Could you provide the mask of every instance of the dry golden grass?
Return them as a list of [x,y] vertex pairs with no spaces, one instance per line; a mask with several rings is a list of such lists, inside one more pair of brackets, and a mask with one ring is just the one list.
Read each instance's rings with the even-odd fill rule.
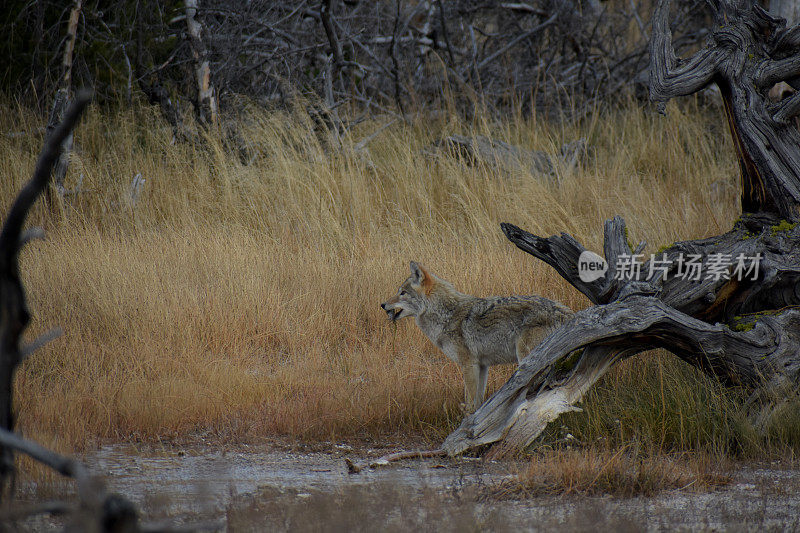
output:
[[[736,198],[736,167],[721,118],[693,107],[670,107],[666,118],[632,104],[627,109],[601,113],[578,123],[557,125],[515,115],[500,123],[481,119],[469,124],[453,117],[394,124],[369,144],[369,156],[353,153],[350,146],[382,125],[378,119],[361,124],[342,150],[327,154],[304,114],[252,112],[242,126],[259,157],[247,167],[209,138],[209,150],[170,144],[170,133],[150,108],[114,114],[93,110],[78,130],[67,186],[74,186],[82,173],[84,191],[49,214],[40,206],[32,222],[46,225],[48,240],[28,247],[21,260],[34,318],[31,335],[60,324],[66,335],[29,358],[17,380],[19,422],[25,433],[61,450],[81,449],[101,441],[178,438],[199,434],[233,440],[281,434],[306,439],[354,438],[400,432],[438,440],[459,422],[462,382],[458,370],[408,321],[393,327],[378,306],[407,275],[408,260],[418,260],[465,291],[480,295],[536,292],[579,309],[588,303],[547,266],[520,252],[504,239],[498,224],[507,220],[540,235],[567,231],[594,250],[601,250],[603,220],[619,213],[627,219],[631,241],[648,240],[648,252],[679,239],[694,238],[723,232],[739,214]],[[484,134],[526,147],[554,152],[561,143],[585,136],[595,155],[583,169],[559,172],[557,183],[483,166],[469,167],[450,157],[432,159],[421,152],[435,138],[449,133]],[[42,136],[0,137],[1,212],[31,173]],[[5,104],[0,131],[35,130],[42,122],[23,109]],[[139,172],[148,181],[136,206],[127,198],[131,179]],[[606,430],[599,416],[585,425],[592,436]],[[658,387],[657,373],[650,371],[645,381],[647,388]],[[632,371],[624,368],[603,381],[613,391],[615,377]],[[494,388],[511,369],[492,372]],[[647,359],[627,364],[653,368]]]
[[704,454],[671,456],[661,454],[645,455],[634,453],[628,445],[615,450],[590,448],[549,450],[536,454],[527,469],[518,479],[505,482],[492,489],[490,495],[501,498],[538,496],[551,494],[568,495],[591,495],[608,494],[621,497],[650,496],[665,490],[703,490],[728,484],[732,479],[724,473],[726,469],[724,465]]

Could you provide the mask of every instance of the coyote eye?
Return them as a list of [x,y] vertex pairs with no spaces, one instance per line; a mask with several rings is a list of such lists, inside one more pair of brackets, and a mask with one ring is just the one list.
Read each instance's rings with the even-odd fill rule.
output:
[[403,296],[407,294],[405,290],[401,290],[399,294],[401,296]]

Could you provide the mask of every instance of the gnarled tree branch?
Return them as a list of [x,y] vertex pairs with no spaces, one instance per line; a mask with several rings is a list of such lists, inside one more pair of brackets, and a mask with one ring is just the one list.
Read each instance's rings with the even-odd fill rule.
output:
[[800,54],[783,59],[768,61],[761,66],[755,78],[758,87],[763,88],[770,87],[776,83],[800,75]]
[[673,97],[691,94],[702,89],[712,81],[717,67],[723,56],[721,52],[715,48],[705,48],[697,52],[688,60],[678,60],[673,49],[671,32],[668,21],[670,0],[660,0],[654,12],[652,23],[653,33],[650,43],[650,96],[653,101],[664,102]]
[[800,92],[797,92],[776,105],[776,109],[772,117],[775,121],[786,124],[789,124],[792,118],[796,117],[800,112]]

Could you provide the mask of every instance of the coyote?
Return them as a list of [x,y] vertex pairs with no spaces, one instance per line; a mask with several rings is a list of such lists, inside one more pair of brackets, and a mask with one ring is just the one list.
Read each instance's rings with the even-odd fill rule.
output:
[[399,288],[397,294],[380,305],[392,322],[411,315],[425,335],[452,360],[461,366],[465,384],[465,400],[467,413],[473,413],[483,402],[489,365],[519,363],[544,337],[552,328],[570,318],[573,312],[561,303],[538,296],[521,296],[481,298],[458,292],[452,284],[429,273],[424,267],[412,261],[410,265],[411,274]]

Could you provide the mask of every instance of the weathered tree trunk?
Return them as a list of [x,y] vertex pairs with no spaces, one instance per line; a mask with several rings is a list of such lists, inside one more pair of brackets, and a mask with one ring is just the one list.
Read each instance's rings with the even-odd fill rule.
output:
[[742,212],[769,212],[791,221],[798,220],[797,204],[800,200],[798,173],[800,169],[800,134],[792,125],[790,119],[800,111],[800,98],[791,98],[776,105],[769,103],[764,93],[777,82],[795,77],[800,73],[800,58],[792,55],[798,45],[798,27],[786,30],[779,27],[780,19],[773,18],[757,5],[745,9],[724,2],[716,3],[715,18],[721,26],[712,32],[712,43],[688,60],[679,62],[673,53],[667,20],[669,4],[661,2],[653,17],[654,34],[651,43],[651,98],[662,103],[671,97],[691,94],[713,82],[719,85],[742,174]]
[[774,83],[800,76],[800,26],[784,29],[782,20],[774,18],[748,0],[710,0],[716,21],[707,46],[687,59],[675,58],[668,22],[669,0],[661,0],[654,13],[651,43],[651,99],[662,104],[670,98],[693,93],[715,82],[720,88],[741,172],[743,214],[730,231],[714,238],[676,243],[661,255],[641,265],[640,276],[629,270],[631,256],[637,253],[626,243],[624,222],[618,216],[606,222],[604,252],[609,271],[594,281],[582,280],[577,267],[583,247],[568,234],[541,239],[507,223],[502,226],[507,237],[521,249],[548,263],[595,305],[581,311],[533,350],[506,384],[447,438],[442,448],[453,455],[474,447],[503,441],[495,452],[526,446],[556,417],[569,410],[614,363],[645,350],[661,347],[726,383],[751,387],[759,397],[779,397],[797,386],[800,375],[800,216],[800,134],[789,121],[800,112],[800,98],[797,94],[775,105],[766,96]]
[[[418,23],[416,29],[421,39],[430,39],[433,16],[435,9],[433,2],[429,0],[423,0],[417,8],[420,13]],[[431,47],[425,42],[420,41],[417,47],[417,59],[418,63],[415,72],[415,76],[418,81],[424,77],[427,58],[428,53],[431,51]]]
[[198,114],[200,123],[205,127],[218,126],[218,109],[215,91],[211,79],[210,63],[208,56],[208,51],[202,39],[203,27],[196,18],[198,6],[197,0],[186,0],[186,19],[194,63],[197,88],[197,96],[195,108]]
[[[64,53],[62,59],[62,72],[61,87],[57,90],[46,129],[48,135],[61,123],[72,96],[72,70],[74,49],[77,36],[77,29],[82,7],[82,0],[75,0],[68,22]],[[63,199],[67,190],[64,183],[69,163],[69,158],[73,142],[72,131],[61,145],[60,152],[54,170],[53,186],[59,198]],[[48,193],[48,203],[50,207],[54,205],[54,199]]]

